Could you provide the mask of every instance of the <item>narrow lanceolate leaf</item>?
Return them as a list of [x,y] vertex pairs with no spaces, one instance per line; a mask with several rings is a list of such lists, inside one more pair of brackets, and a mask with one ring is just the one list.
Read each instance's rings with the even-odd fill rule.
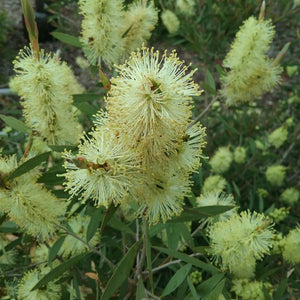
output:
[[28,22],[25,22],[27,28],[28,34],[34,36],[35,34],[35,21],[34,12],[29,1],[30,0],[21,0],[22,8],[24,16],[27,21]]
[[0,118],[9,126],[14,129],[20,132],[27,133],[31,133],[31,129],[27,126],[21,121],[13,117],[9,116],[7,116],[0,114]]
[[89,242],[95,234],[96,233],[101,221],[102,217],[101,211],[100,208],[96,208],[91,217],[90,221],[88,225],[86,237],[87,242]]
[[39,165],[43,162],[46,161],[51,153],[52,152],[46,152],[32,158],[28,160],[22,164],[12,172],[8,178],[8,180],[14,179],[15,178],[25,173]]
[[118,206],[116,206],[113,204],[111,204],[106,213],[103,219],[100,230],[100,234],[102,233],[105,227],[110,220],[113,216],[116,211]]
[[142,278],[141,277],[138,281],[136,293],[136,300],[147,299],[146,290],[145,292],[145,287],[144,287]]
[[199,298],[195,287],[191,281],[189,277],[187,277],[188,286],[189,286],[191,292],[190,295],[191,293],[191,298],[187,298],[189,299],[198,300]]
[[97,100],[102,97],[98,94],[90,93],[86,93],[84,94],[75,94],[73,95],[73,99],[74,103],[77,103],[89,101]]
[[224,206],[216,205],[214,206],[205,206],[197,208],[185,208],[181,215],[172,219],[169,221],[170,223],[177,222],[195,221],[199,220],[203,218],[212,217],[222,213],[227,212],[226,211],[234,208],[234,206]]
[[83,253],[73,257],[67,261],[66,261],[62,263],[57,267],[52,270],[48,273],[33,287],[31,291],[38,289],[45,285],[49,282],[53,280],[57,280],[61,275],[73,266],[75,265],[87,255],[89,253]]
[[212,273],[219,273],[219,270],[210,264],[203,262],[196,258],[192,257],[180,252],[178,252],[175,250],[170,249],[161,247],[153,247],[153,248],[170,256],[170,257],[179,259],[185,262],[193,265],[200,268],[201,269],[208,271]]
[[187,276],[191,268],[191,264],[186,264],[186,265],[180,268],[172,277],[167,284],[161,296],[162,297],[166,296],[173,292],[176,288],[178,288],[185,279]]
[[59,32],[52,32],[51,34],[57,39],[67,44],[71,45],[75,47],[81,48],[81,44],[78,38],[74,36],[65,33]]
[[200,293],[200,296],[202,300],[205,296],[206,297],[212,293],[215,288],[223,278],[225,274],[224,273],[220,273],[214,275],[210,278],[202,283],[197,287],[197,289]]
[[122,259],[109,280],[104,291],[102,295],[101,300],[106,300],[111,299],[111,297],[114,293],[122,284],[127,278],[129,275],[135,259],[138,248],[139,245],[142,240],[140,240],[133,245]]
[[59,238],[49,250],[49,253],[48,262],[50,266],[52,262],[56,257],[56,256],[61,248],[62,245],[66,237],[67,236],[63,236]]

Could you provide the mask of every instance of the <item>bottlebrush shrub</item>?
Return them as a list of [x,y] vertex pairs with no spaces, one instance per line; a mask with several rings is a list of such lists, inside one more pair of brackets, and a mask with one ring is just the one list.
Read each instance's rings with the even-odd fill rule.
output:
[[[243,3],[247,15],[228,53],[223,52],[225,71],[219,63],[215,69],[208,70],[216,61],[198,61],[202,47],[191,52],[187,43],[177,51],[154,48],[144,43],[148,40],[163,47],[156,39],[160,29],[150,38],[158,19],[157,2],[140,0],[132,1],[80,0],[77,7],[82,15],[81,32],[76,37],[59,33],[53,34],[62,40],[83,49],[79,58],[82,68],[74,73],[83,72],[92,81],[85,88],[59,55],[40,49],[32,11],[28,0],[21,0],[31,43],[20,51],[13,64],[15,75],[11,80],[11,90],[19,94],[0,98],[3,109],[0,136],[0,299],[11,299],[264,299],[299,298],[299,175],[299,90],[293,83],[299,81],[296,73],[284,73],[281,79],[280,57],[286,52],[290,65],[294,65],[295,42],[291,44],[291,51],[284,51],[275,59],[270,58],[290,36],[279,25],[263,19],[264,7],[258,20],[246,9],[249,1]],[[202,19],[210,6],[218,17],[224,2],[174,1],[160,1],[160,7],[174,11],[180,20],[178,31],[167,36],[176,40],[185,24],[182,20],[189,18],[194,27],[190,35],[196,36],[198,13],[203,8]],[[241,1],[225,1],[235,22],[239,22]],[[288,14],[291,25],[294,8],[286,4]],[[269,48],[278,25],[276,44]],[[205,27],[209,30],[212,21],[207,17]],[[284,83],[272,93],[275,83]],[[274,4],[269,17],[279,8]],[[232,41],[225,39],[228,50]],[[193,55],[193,65],[182,60],[190,60]],[[287,17],[283,16],[278,20],[287,21]]]

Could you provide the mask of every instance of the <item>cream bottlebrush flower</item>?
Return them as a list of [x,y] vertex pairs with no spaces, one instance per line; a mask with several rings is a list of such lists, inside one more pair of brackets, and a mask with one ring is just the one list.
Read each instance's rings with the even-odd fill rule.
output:
[[280,244],[282,248],[282,255],[285,260],[289,263],[293,265],[300,263],[300,250],[299,252],[300,246],[300,227],[297,227],[297,228],[290,231],[287,236],[283,238],[280,242]]
[[219,147],[212,158],[211,158],[209,162],[211,166],[213,171],[216,173],[225,173],[229,168],[233,159],[233,156],[230,150],[226,147]]
[[206,178],[203,184],[201,192],[204,194],[211,192],[221,192],[226,188],[227,182],[225,178],[219,175],[213,175]]
[[286,140],[288,136],[288,129],[285,127],[287,126],[281,126],[273,131],[268,137],[268,142],[272,145],[277,149],[281,147],[284,143]]
[[79,140],[79,136],[82,130],[73,111],[73,99],[72,95],[74,92],[82,92],[83,88],[78,84],[70,68],[55,55],[47,54],[41,50],[39,59],[34,58],[32,49],[25,47],[14,61],[14,69],[16,73],[13,84],[19,95],[23,100],[23,113],[27,123],[31,128],[39,133],[46,140],[48,144],[76,144]]
[[124,12],[124,20],[123,18],[125,32],[124,31],[123,36],[125,33],[124,39],[125,56],[127,57],[130,53],[138,48],[151,37],[151,32],[155,27],[158,21],[158,11],[155,7],[153,1],[150,1],[147,5],[147,1],[137,0],[129,5],[128,10]]
[[116,78],[112,78],[112,86],[107,99],[108,103],[108,110],[110,118],[109,126],[120,132],[124,143],[134,148],[140,157],[143,157],[143,166],[147,168],[155,163],[159,166],[168,160],[170,156],[177,151],[178,143],[182,143],[182,139],[186,134],[186,129],[191,117],[191,97],[200,95],[199,87],[193,82],[192,77],[196,70],[187,73],[188,69],[178,58],[176,53],[172,52],[169,56],[166,51],[161,58],[158,51],[154,52],[154,50],[143,47],[142,49],[132,53],[128,61],[123,65],[118,67],[119,74]]
[[289,208],[283,207],[279,208],[276,208],[271,212],[267,215],[270,216],[274,221],[274,222],[278,223],[286,218],[289,214]]
[[249,263],[253,264],[254,259],[261,259],[265,254],[269,254],[274,235],[272,227],[273,225],[268,218],[261,214],[255,212],[251,213],[250,211],[244,211],[239,214],[234,215],[234,216],[226,221],[212,224],[209,229],[209,234],[211,246],[211,253],[218,262],[219,259],[223,269],[229,269],[231,273],[239,266]]
[[18,299],[23,300],[57,300],[61,299],[62,290],[61,289],[61,285],[57,284],[52,281],[48,282],[46,285],[39,289],[31,290],[39,281],[43,277],[51,270],[49,267],[36,267],[30,271],[25,274],[21,280],[18,289]]
[[173,165],[175,174],[180,169],[185,170],[189,172],[191,171],[196,172],[198,170],[203,149],[205,147],[206,143],[205,139],[206,135],[205,131],[206,129],[200,123],[196,123],[187,129],[186,133],[182,139],[182,142],[177,145],[177,150],[170,158],[169,165]]
[[[83,253],[89,250],[89,247],[84,243],[73,236],[69,234],[68,234],[65,239],[61,248],[59,252],[64,256],[62,257],[67,257],[70,255],[74,256],[78,254]],[[68,223],[72,230],[74,234],[84,241],[86,241],[87,232],[88,226],[90,222],[90,216],[85,216],[77,215],[76,217],[72,217],[68,222]],[[89,242],[90,246],[95,246],[99,243],[100,239],[100,235],[95,234]]]
[[137,215],[144,215],[148,219],[150,224],[156,224],[161,220],[164,222],[174,216],[178,215],[182,212],[182,208],[185,196],[187,196],[190,191],[190,183],[188,177],[180,173],[171,175],[167,171],[157,174],[153,174],[147,177],[144,184],[137,187],[134,193],[136,197],[137,201],[140,205]]
[[180,22],[178,18],[175,13],[170,10],[166,9],[161,14],[161,19],[164,25],[167,29],[170,34],[174,34],[175,33],[179,30],[180,24]]
[[69,152],[64,152],[65,161],[64,165],[67,171],[64,175],[66,179],[65,185],[72,197],[81,194],[80,198],[84,203],[90,198],[95,201],[96,206],[102,205],[108,207],[112,202],[116,205],[126,198],[131,188],[135,185],[140,183],[141,176],[139,172],[137,157],[135,153],[127,149],[118,139],[113,133],[103,126],[96,130],[92,131],[90,139],[87,135],[83,140],[79,146],[79,154],[73,155]]
[[245,162],[246,156],[246,149],[243,147],[236,147],[234,151],[233,156],[235,162],[241,164]]
[[181,13],[186,16],[191,16],[195,15],[195,4],[196,6],[195,0],[176,0],[176,7],[180,13]]
[[[59,217],[64,215],[65,211],[65,203],[60,201],[48,191],[40,184],[36,183],[38,172],[33,170],[14,179],[5,182],[5,186],[0,186],[0,209],[7,213],[12,220],[25,231],[30,234],[43,240],[46,239],[55,232],[56,228],[55,223],[58,223]],[[0,158],[0,173],[5,178],[14,170],[17,163],[15,155],[8,158]]]
[[268,167],[265,174],[267,181],[271,183],[271,185],[276,186],[281,186],[285,177],[286,170],[287,168],[281,165],[276,165]]
[[287,204],[293,206],[299,200],[300,196],[300,191],[297,189],[292,187],[284,190],[282,194],[280,195],[280,199]]
[[[211,192],[203,194],[196,198],[196,203],[198,207],[205,206],[236,206],[236,204],[232,195],[227,195],[218,191],[216,192]],[[230,218],[235,214],[237,213],[237,207],[234,208],[229,210],[214,217],[207,218],[208,222],[210,223],[218,221],[225,221]]]
[[264,289],[265,287],[269,292],[271,298],[272,294],[272,285],[268,282],[254,281],[250,281],[247,279],[235,279],[231,282],[233,283],[232,291],[237,295],[235,296],[239,297],[244,300],[265,300]]
[[221,79],[223,87],[221,92],[226,99],[227,104],[229,105],[248,102],[258,97],[267,91],[270,91],[278,82],[281,69],[278,65],[274,64],[272,60],[268,58],[266,54],[269,49],[269,45],[273,38],[275,32],[270,20],[267,21],[263,20],[258,21],[253,17],[249,17],[244,23],[237,34],[230,51],[227,55],[224,61],[224,67],[231,69]]
[[92,64],[100,65],[102,61],[109,67],[111,67],[115,64],[119,63],[120,58],[124,50],[124,45],[122,37],[124,29],[124,24],[123,20],[124,14],[122,10],[123,6],[123,1],[119,0],[80,0],[79,3],[80,12],[83,16],[81,27],[81,32],[82,36],[81,41],[83,43],[86,56]]

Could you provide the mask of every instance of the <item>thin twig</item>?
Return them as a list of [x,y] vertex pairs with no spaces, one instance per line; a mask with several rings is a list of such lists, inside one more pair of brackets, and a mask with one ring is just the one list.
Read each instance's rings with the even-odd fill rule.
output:
[[189,126],[190,127],[200,120],[210,108],[213,104],[218,98],[218,96],[215,96],[207,106],[201,113],[201,114],[198,115]]
[[72,236],[83,243],[93,252],[97,254],[107,262],[112,269],[116,268],[116,265],[112,263],[109,259],[94,247],[89,244],[89,243],[85,241],[74,233],[70,231],[66,228],[63,226],[59,224],[55,224],[62,229],[68,234]]
[[[156,268],[152,269],[152,273],[155,273],[165,268],[166,268],[171,265],[180,263],[181,262],[183,261],[180,259],[176,260],[174,260],[165,264],[162,265]],[[188,256],[191,257],[195,257],[203,255],[204,254],[199,253],[195,253]],[[147,270],[142,272],[143,275],[146,275],[150,272]]]

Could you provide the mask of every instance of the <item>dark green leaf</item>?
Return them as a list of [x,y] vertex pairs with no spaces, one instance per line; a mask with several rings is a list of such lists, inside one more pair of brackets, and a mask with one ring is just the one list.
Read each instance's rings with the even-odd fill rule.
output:
[[176,288],[178,288],[181,284],[186,278],[191,268],[191,264],[186,264],[186,265],[182,267],[178,270],[176,272],[171,278],[167,284],[165,288],[162,293],[161,297],[167,296],[168,295],[173,292]]
[[207,84],[203,82],[202,81],[201,86],[205,91],[206,91],[212,94],[213,96],[215,93],[214,89]]
[[31,129],[27,126],[21,121],[15,118],[10,116],[6,116],[1,114],[0,117],[7,125],[16,130],[20,132],[26,133],[30,134],[31,133]]
[[8,178],[8,180],[14,179],[15,178],[29,171],[39,165],[43,162],[46,161],[51,153],[50,150],[49,152],[43,153],[32,158],[26,161],[22,164],[16,169],[12,172]]
[[207,68],[206,74],[206,78],[209,85],[213,91],[213,94],[216,94],[216,87],[214,79],[210,71]]
[[155,247],[157,246],[153,247],[153,248],[170,256],[170,257],[179,259],[185,262],[193,265],[201,269],[208,271],[212,273],[219,273],[219,270],[210,264],[206,263],[203,262],[196,258],[192,257],[189,256],[183,253],[178,252],[175,250],[170,249],[161,247]]
[[48,147],[52,150],[56,152],[64,152],[65,150],[69,151],[69,150],[73,151],[77,149],[77,146],[71,145],[48,145]]
[[285,279],[281,281],[277,288],[277,289],[274,294],[273,299],[274,300],[281,300],[284,293],[286,289],[288,280],[286,277]]
[[185,300],[188,299],[198,300],[199,298],[196,290],[194,286],[189,277],[187,277],[187,281],[191,292],[191,297],[189,297],[190,293],[185,299]]
[[100,208],[95,208],[95,210],[91,216],[91,217],[87,230],[87,232],[86,237],[88,243],[96,233],[101,221],[103,217]]
[[224,287],[226,279],[224,279],[218,283],[209,294],[207,298],[207,300],[212,300],[219,299],[219,297],[222,293],[222,291]]
[[57,39],[67,44],[71,45],[75,47],[81,48],[81,44],[78,38],[73,36],[72,35],[60,32],[52,32],[51,34]]
[[74,104],[77,103],[89,101],[97,100],[102,97],[100,96],[102,95],[90,93],[85,93],[87,94],[74,94],[73,97]]
[[144,287],[142,278],[139,278],[137,286],[136,295],[136,300],[147,299],[147,296],[145,291],[145,287]]
[[51,281],[54,280],[58,279],[61,275],[69,269],[76,264],[85,257],[88,253],[84,253],[77,255],[62,263],[57,267],[52,270],[43,277],[38,282],[31,290],[32,291],[41,287],[47,284]]
[[17,232],[19,231],[19,227],[13,222],[11,221],[7,221],[9,222],[3,223],[0,227],[0,232],[8,233],[12,233]]
[[97,109],[93,107],[93,106],[86,102],[77,102],[73,104],[75,105],[74,106],[78,108],[81,111],[87,115],[90,116],[94,115],[96,113]]
[[67,236],[63,236],[59,238],[49,250],[49,253],[48,262],[50,266],[52,262],[56,257],[56,256],[58,253],[66,237]]
[[201,219],[203,218],[212,217],[225,212],[235,207],[233,206],[224,206],[217,205],[213,206],[206,206],[195,208],[184,208],[184,210],[181,215],[170,220],[169,223],[180,222],[196,221]]
[[138,248],[139,245],[142,240],[140,240],[133,245],[121,260],[119,264],[115,270],[113,274],[109,280],[102,295],[101,300],[106,300],[111,299],[111,297],[114,293],[122,284],[124,280],[126,280],[129,275],[135,259]]
[[206,297],[212,292],[219,282],[223,279],[224,275],[223,273],[219,273],[214,275],[210,278],[202,283],[198,286],[198,290],[200,291],[200,296],[202,297]]
[[118,207],[113,204],[111,204],[109,208],[107,210],[107,212],[106,212],[102,222],[100,230],[100,234],[102,234],[103,231],[108,222],[110,221],[116,211]]
[[45,183],[45,184],[53,186],[54,185],[59,185],[63,183],[64,179],[62,176],[58,176],[56,175],[65,173],[65,169],[61,166],[59,165],[51,168],[46,172],[42,174],[43,175],[39,177],[37,181],[39,183]]

